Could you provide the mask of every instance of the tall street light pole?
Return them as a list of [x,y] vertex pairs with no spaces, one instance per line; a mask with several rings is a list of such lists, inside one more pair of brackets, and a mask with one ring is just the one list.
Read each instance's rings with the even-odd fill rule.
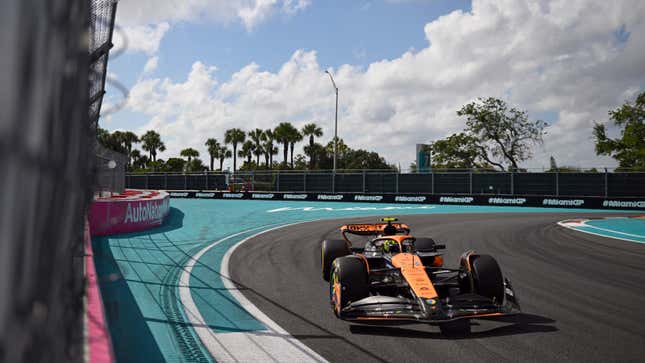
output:
[[335,180],[337,161],[337,143],[338,137],[337,133],[338,119],[338,88],[336,85],[332,75],[328,70],[324,71],[329,75],[331,81],[334,89],[336,98],[335,115],[334,139],[333,160],[333,175],[334,181],[332,185],[332,192],[335,192]]

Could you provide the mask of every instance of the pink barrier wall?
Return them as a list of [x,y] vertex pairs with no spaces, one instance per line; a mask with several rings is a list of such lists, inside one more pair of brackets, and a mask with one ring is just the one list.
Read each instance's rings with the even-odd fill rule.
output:
[[89,230],[86,226],[85,235],[85,250],[86,294],[86,305],[85,326],[87,339],[86,344],[88,355],[88,363],[112,363],[115,361],[109,331],[106,323],[103,304],[99,288],[93,257],[93,253]]
[[100,236],[145,230],[153,227],[160,226],[168,215],[170,210],[169,201],[169,194],[166,192],[153,192],[153,195],[143,193],[141,197],[132,199],[128,198],[119,199],[119,198],[96,199],[92,204],[89,213],[90,232],[94,236]]

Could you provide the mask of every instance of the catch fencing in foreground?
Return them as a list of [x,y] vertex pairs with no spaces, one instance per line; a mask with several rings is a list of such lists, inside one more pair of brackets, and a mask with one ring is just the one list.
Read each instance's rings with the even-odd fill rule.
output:
[[164,173],[130,174],[126,175],[126,187],[138,189],[185,190],[205,190],[210,191],[225,190],[274,192],[335,193],[390,194],[467,195],[538,196],[571,197],[645,197],[645,172],[495,172],[467,171],[420,173],[404,173],[376,171],[359,171],[345,171],[334,174],[328,171],[320,172],[285,171],[263,172],[239,172],[234,175],[223,173]]

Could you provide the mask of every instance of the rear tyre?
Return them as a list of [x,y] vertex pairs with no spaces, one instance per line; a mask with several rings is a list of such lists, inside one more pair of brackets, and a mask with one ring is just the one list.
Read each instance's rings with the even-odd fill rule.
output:
[[472,265],[472,271],[475,293],[489,298],[498,304],[502,304],[504,297],[504,282],[500,267],[494,258],[488,255],[477,255],[472,257],[471,263]]
[[342,240],[323,240],[321,248],[321,254],[322,276],[325,281],[329,281],[330,277],[331,268],[332,264],[335,259],[340,257],[349,255],[351,252],[348,246],[346,241]]
[[447,336],[452,337],[459,337],[468,335],[471,331],[470,319],[461,319],[453,321],[442,323],[439,325],[441,333]]
[[369,296],[369,280],[367,268],[364,262],[360,257],[354,256],[345,256],[336,259],[333,263],[331,274],[330,289],[330,293],[332,308],[337,317],[341,310],[351,303]]

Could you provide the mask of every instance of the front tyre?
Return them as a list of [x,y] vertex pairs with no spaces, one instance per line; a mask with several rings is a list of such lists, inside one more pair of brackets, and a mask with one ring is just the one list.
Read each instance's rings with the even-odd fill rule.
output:
[[351,252],[348,246],[346,241],[342,240],[323,240],[321,247],[321,256],[322,276],[325,281],[329,281],[330,277],[331,267],[335,259],[344,256],[351,254]]
[[471,260],[472,266],[472,274],[475,292],[476,294],[487,297],[494,301],[497,304],[502,304],[504,300],[504,282],[500,267],[494,258],[489,255],[474,255]]
[[335,315],[340,318],[340,311],[352,302],[357,301],[369,296],[369,278],[366,265],[360,257],[354,256],[347,256],[338,258],[333,262],[330,283],[330,295],[332,307]]

